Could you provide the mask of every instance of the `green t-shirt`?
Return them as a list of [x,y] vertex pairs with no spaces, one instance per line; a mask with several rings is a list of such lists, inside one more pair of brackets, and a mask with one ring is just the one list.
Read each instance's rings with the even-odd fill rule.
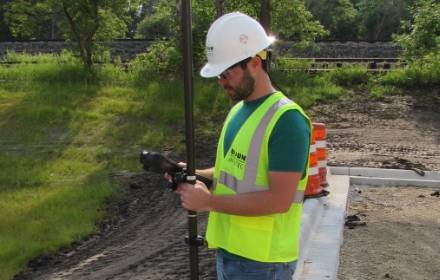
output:
[[[304,172],[308,156],[310,141],[310,130],[307,124],[307,120],[296,110],[288,110],[283,114],[275,125],[269,140],[269,171],[292,172]],[[243,106],[232,116],[229,124],[225,133],[224,143],[224,151],[227,152],[240,128],[248,118],[270,95],[267,95],[256,100],[243,102]]]

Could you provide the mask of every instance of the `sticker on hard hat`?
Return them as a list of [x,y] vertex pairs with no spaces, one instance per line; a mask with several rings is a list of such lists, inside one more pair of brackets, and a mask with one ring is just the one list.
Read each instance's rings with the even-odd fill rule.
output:
[[213,55],[214,47],[210,46],[207,46],[206,49],[206,53],[207,57],[212,57]]
[[249,39],[247,35],[243,34],[242,33],[239,37],[239,40],[241,44],[247,44],[248,40]]

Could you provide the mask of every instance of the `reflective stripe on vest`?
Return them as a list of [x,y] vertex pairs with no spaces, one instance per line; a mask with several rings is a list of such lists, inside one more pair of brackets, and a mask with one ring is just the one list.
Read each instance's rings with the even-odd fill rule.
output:
[[[238,193],[243,193],[252,192],[263,191],[266,189],[258,188],[253,188],[249,186],[251,185],[243,185],[247,183],[239,180],[232,175],[225,173],[227,172],[221,171],[218,181],[219,182],[224,185],[229,187],[231,189]],[[297,190],[293,199],[292,203],[302,203],[304,198],[304,190]],[[218,182],[214,182],[214,186],[215,188],[215,184]]]
[[[238,193],[244,193],[267,190],[270,187],[266,185],[256,187],[256,182],[258,165],[253,165],[251,164],[246,166],[244,173],[244,179],[240,180],[224,171],[221,171],[218,180],[222,184],[228,187]],[[258,162],[265,132],[271,119],[279,108],[284,105],[294,103],[287,98],[283,98],[271,106],[255,130],[247,156],[248,162]],[[302,203],[304,195],[304,190],[297,190],[292,203]]]

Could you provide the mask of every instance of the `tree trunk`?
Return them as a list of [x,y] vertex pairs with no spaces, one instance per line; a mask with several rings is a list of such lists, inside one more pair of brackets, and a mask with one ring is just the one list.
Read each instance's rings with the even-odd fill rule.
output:
[[270,13],[270,0],[263,0],[261,1],[260,16],[260,22],[262,26],[263,26],[267,33],[270,33],[270,20],[271,22]]
[[95,35],[99,27],[98,9],[98,5],[95,1],[88,7],[90,8],[89,13],[91,17],[93,17],[94,21],[92,25],[81,29],[81,24],[79,28],[77,24],[74,19],[74,18],[69,11],[65,3],[63,1],[63,10],[68,20],[71,30],[78,45],[79,50],[82,61],[85,67],[90,70],[93,66],[93,61],[92,59],[94,50],[93,41]]
[[224,0],[216,0],[215,4],[216,8],[216,18],[218,18],[222,16],[223,14],[223,10]]

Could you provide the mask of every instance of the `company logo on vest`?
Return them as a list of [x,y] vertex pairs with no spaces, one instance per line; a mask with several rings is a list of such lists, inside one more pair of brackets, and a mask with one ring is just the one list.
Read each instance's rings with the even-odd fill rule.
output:
[[230,162],[240,169],[242,169],[246,160],[247,155],[238,152],[232,148],[231,151],[228,161]]

